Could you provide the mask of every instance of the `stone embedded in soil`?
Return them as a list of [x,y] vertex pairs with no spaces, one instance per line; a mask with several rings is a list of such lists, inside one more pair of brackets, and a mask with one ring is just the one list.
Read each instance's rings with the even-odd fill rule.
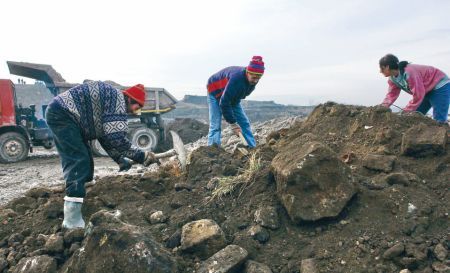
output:
[[443,263],[439,262],[433,262],[432,265],[433,270],[436,272],[441,272],[446,273],[450,272],[450,267]]
[[420,245],[412,244],[406,244],[405,249],[406,256],[410,257],[414,257],[418,262],[423,262],[427,260],[427,251],[425,247]]
[[71,255],[76,251],[81,248],[81,243],[79,242],[78,242],[71,244],[71,245],[68,252],[70,256]]
[[165,244],[166,247],[169,248],[174,248],[180,245],[181,243],[181,229],[178,229],[168,238]]
[[268,241],[270,237],[270,236],[269,232],[262,227],[258,225],[257,225],[249,228],[248,233],[249,236],[261,243],[264,243]]
[[53,234],[49,236],[45,245],[45,249],[50,253],[59,253],[64,251],[64,241],[63,236],[57,235],[58,234]]
[[47,188],[37,187],[38,188],[33,188],[29,190],[25,195],[36,199],[39,198],[48,198],[52,192],[52,190]]
[[266,265],[252,260],[248,260],[246,263],[244,273],[272,273],[272,270]]
[[297,223],[303,220],[310,221],[315,221],[324,218],[337,216],[356,192],[356,188],[353,182],[353,178],[349,167],[342,162],[334,152],[323,143],[316,141],[308,141],[305,143],[300,136],[288,144],[276,155],[272,162],[272,169],[276,179],[278,195],[292,220]]
[[57,263],[55,259],[46,255],[41,255],[43,256],[38,256],[26,258],[21,259],[17,265],[15,266],[13,270],[7,271],[13,273],[55,273],[57,268]]
[[263,227],[269,228],[274,230],[279,228],[279,219],[278,215],[277,210],[275,207],[271,206],[266,206],[255,211],[254,218],[255,216],[254,221],[258,224],[259,224]]
[[377,155],[373,154],[369,154],[364,157],[363,162],[363,166],[369,169],[379,171],[388,172],[392,171],[396,157],[394,156]]
[[315,259],[311,258],[309,259],[305,259],[301,261],[300,270],[301,273],[318,273],[319,271],[317,270],[316,263]]
[[20,233],[15,233],[11,235],[10,235],[8,239],[8,245],[11,246],[15,244],[16,243],[20,243],[24,240],[24,236]]
[[206,259],[222,248],[226,245],[225,234],[215,221],[208,219],[202,219],[185,224],[182,228],[181,240],[181,244],[180,249],[185,252],[195,253],[194,254],[202,259]]
[[51,219],[55,219],[63,216],[63,206],[62,199],[60,200],[51,200],[44,204],[42,208],[43,208],[44,214],[46,218]]
[[443,246],[444,245],[440,243],[436,245],[433,251],[433,252],[435,256],[438,260],[443,262],[445,261],[448,254],[448,253],[447,249]]
[[404,269],[399,272],[400,273],[410,273],[412,272],[408,269]]
[[186,190],[190,191],[194,188],[193,187],[191,184],[187,183],[175,183],[174,187],[176,191]]
[[405,250],[405,245],[402,243],[398,243],[388,249],[383,253],[383,258],[387,260],[392,259],[401,255]]
[[240,246],[234,245],[229,245],[212,256],[202,263],[196,273],[212,273],[210,272],[219,273],[228,273],[237,272],[246,260],[248,256],[248,252]]
[[157,211],[155,212],[154,212],[149,215],[149,219],[148,219],[151,224],[163,223],[167,221],[168,219],[168,217],[161,211]]
[[387,184],[392,185],[399,184],[404,186],[408,186],[412,183],[418,183],[420,180],[418,176],[412,173],[406,172],[399,172],[397,173],[393,173],[386,175],[384,180]]
[[401,154],[414,157],[422,157],[435,154],[436,155],[442,154],[446,152],[447,134],[447,129],[443,127],[433,126],[428,126],[422,123],[413,127],[406,131],[402,139],[401,150]]
[[20,197],[13,200],[9,205],[13,210],[19,214],[23,214],[27,211],[31,209],[35,209],[38,206],[35,198],[24,196],[26,197]]
[[149,273],[173,273],[178,272],[175,262],[170,253],[154,240],[152,236],[149,232],[142,228],[128,224],[122,221],[118,217],[119,213],[113,213],[102,210],[92,215],[90,219],[90,223],[86,229],[87,233],[83,243],[83,247],[77,250],[64,265],[60,272],[71,273],[77,273],[81,272],[92,273],[105,273],[116,272],[118,268],[122,272]]
[[2,271],[8,267],[8,263],[5,258],[4,258],[0,256],[0,272],[4,272]]
[[74,229],[71,229],[66,231],[64,235],[64,242],[67,244],[71,244],[75,242],[81,242],[84,238],[84,229],[82,228],[78,228]]

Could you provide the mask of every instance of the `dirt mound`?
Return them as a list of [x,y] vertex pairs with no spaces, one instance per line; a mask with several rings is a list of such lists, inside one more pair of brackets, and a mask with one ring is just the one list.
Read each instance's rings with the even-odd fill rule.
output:
[[[259,268],[268,268],[275,273],[314,272],[397,272],[405,268],[413,272],[448,272],[450,239],[448,235],[449,219],[448,211],[450,166],[450,155],[446,129],[429,119],[415,114],[401,116],[379,107],[368,108],[327,103],[316,108],[306,121],[295,123],[292,127],[269,135],[266,144],[257,147],[247,156],[228,153],[217,147],[202,147],[192,153],[186,173],[180,174],[168,167],[153,173],[102,178],[89,189],[83,208],[84,219],[92,221],[94,226],[107,227],[106,231],[82,234],[60,230],[63,192],[35,189],[25,197],[12,201],[0,209],[0,272],[19,272],[19,265],[31,258],[56,272],[61,272],[80,257],[80,248],[96,253],[85,253],[83,257],[96,256],[95,264],[108,263],[107,257],[97,254],[104,250],[113,251],[108,239],[114,235],[116,239],[133,237],[123,245],[136,252],[124,251],[122,257],[140,252],[130,257],[144,264],[145,258],[158,249],[163,262],[157,263],[167,272],[175,272],[172,263],[176,262],[179,272],[207,271],[209,265],[219,272],[230,272],[222,268],[232,268],[241,272],[251,272],[256,262],[262,263]],[[289,193],[279,187],[297,187],[294,192],[314,195],[324,189],[320,181],[321,170],[327,170],[327,179],[332,183],[332,173],[341,169],[346,171],[338,178],[353,185],[357,191],[337,216],[310,220],[292,221],[283,198],[291,198]],[[229,257],[221,265],[223,259],[206,259],[194,252],[185,252],[181,246],[187,224],[205,219],[218,225],[213,231],[224,235],[228,247],[216,253],[215,257]],[[95,214],[101,211],[108,211],[121,217],[118,226],[111,226]],[[295,171],[295,167],[310,166],[308,174]],[[190,244],[208,244],[207,240],[202,241],[194,236]],[[283,172],[283,164],[291,166],[288,172]],[[199,225],[197,233],[206,236]],[[121,259],[123,268],[129,259]],[[280,173],[286,179],[279,183]],[[291,147],[291,143],[299,143],[298,147]],[[274,160],[277,156],[287,160]],[[317,157],[318,150],[325,152]],[[303,209],[300,205],[292,209]]]

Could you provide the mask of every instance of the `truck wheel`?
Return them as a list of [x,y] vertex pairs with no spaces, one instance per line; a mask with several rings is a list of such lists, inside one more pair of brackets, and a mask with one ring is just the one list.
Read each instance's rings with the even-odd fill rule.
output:
[[53,141],[51,140],[46,140],[48,141],[44,141],[43,146],[44,148],[48,150],[53,148],[55,145]]
[[98,140],[94,140],[90,142],[91,147],[92,151],[92,153],[96,156],[101,156],[99,157],[108,156],[107,152],[105,151]]
[[158,138],[156,134],[152,129],[146,128],[138,128],[130,132],[130,137],[132,144],[142,150],[147,151],[153,151],[156,147],[158,143]]
[[28,156],[29,148],[29,144],[24,136],[16,132],[8,132],[0,135],[0,162],[5,163],[12,163],[17,162],[23,160]]

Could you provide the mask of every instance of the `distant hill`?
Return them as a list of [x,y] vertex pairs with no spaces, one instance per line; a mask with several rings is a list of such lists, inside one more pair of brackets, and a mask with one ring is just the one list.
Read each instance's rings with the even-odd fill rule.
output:
[[[284,116],[306,116],[313,110],[315,106],[299,106],[278,104],[273,101],[265,101],[243,100],[241,103],[247,115],[252,122],[264,121]],[[208,112],[207,97],[205,96],[185,95],[183,99],[176,104],[176,109],[168,113],[164,114],[164,118],[192,118],[205,121],[208,121]]]

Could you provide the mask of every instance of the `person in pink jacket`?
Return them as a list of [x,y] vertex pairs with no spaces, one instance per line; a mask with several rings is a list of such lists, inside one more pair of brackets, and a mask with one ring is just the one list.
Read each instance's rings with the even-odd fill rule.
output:
[[407,61],[399,61],[397,57],[391,54],[387,54],[379,60],[380,72],[386,77],[388,77],[388,92],[382,103],[383,106],[390,107],[396,100],[399,96],[402,90],[412,95],[413,97],[402,111],[409,112],[417,111],[425,115],[433,106],[433,118],[441,123],[446,123],[448,119],[448,113],[450,101],[450,80],[447,75],[435,67],[408,63]]

